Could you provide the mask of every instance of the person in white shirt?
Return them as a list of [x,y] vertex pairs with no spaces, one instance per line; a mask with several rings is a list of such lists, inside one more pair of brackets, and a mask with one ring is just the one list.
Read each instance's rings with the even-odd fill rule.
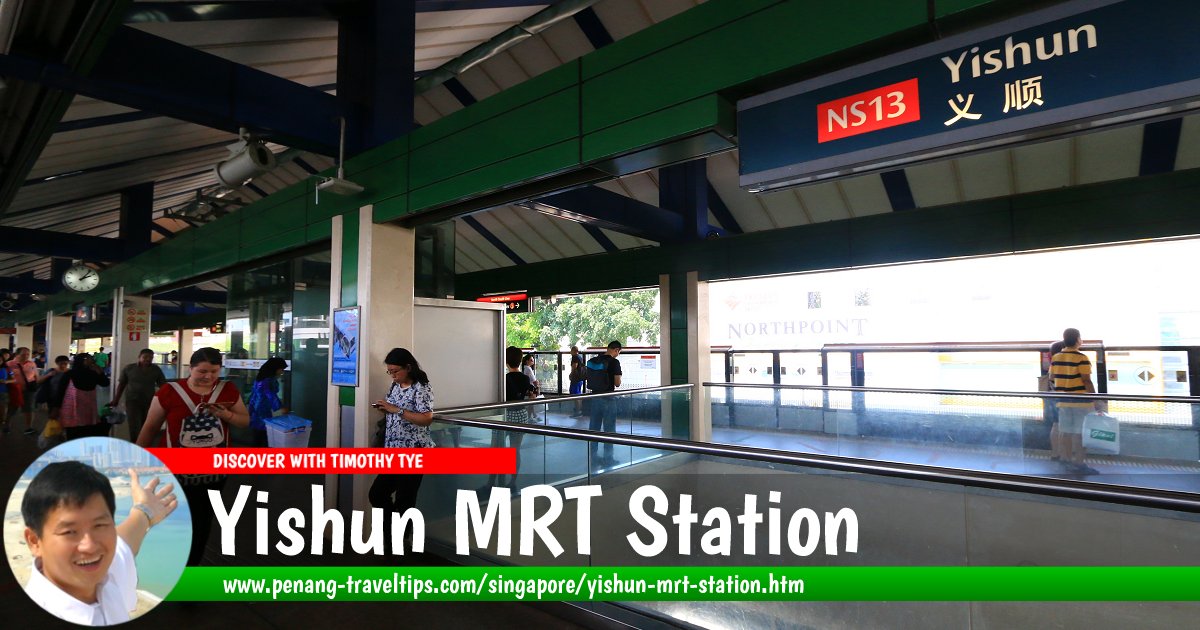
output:
[[526,354],[522,361],[522,367],[521,371],[528,377],[534,389],[535,395],[536,396],[541,393],[540,390],[540,383],[536,376],[534,367],[535,365],[535,360],[533,354]]
[[171,483],[159,488],[157,478],[142,487],[135,470],[130,470],[133,508],[118,526],[115,520],[115,496],[109,479],[89,465],[73,461],[50,463],[33,478],[24,495],[21,509],[25,523],[24,538],[35,560],[25,591],[33,601],[52,614],[66,621],[87,626],[110,625],[128,621],[137,603],[137,571],[134,558],[151,527],[165,519],[178,505]]

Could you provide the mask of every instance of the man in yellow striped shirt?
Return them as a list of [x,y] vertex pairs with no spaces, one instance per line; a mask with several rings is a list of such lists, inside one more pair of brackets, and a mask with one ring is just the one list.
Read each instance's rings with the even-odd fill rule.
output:
[[[1096,392],[1091,376],[1092,368],[1089,359],[1080,351],[1081,337],[1079,330],[1068,327],[1063,334],[1064,349],[1052,356],[1050,371],[1054,391],[1075,394],[1092,394]],[[1099,472],[1084,465],[1085,450],[1082,443],[1082,427],[1084,418],[1097,403],[1074,400],[1057,402],[1059,436],[1056,455],[1082,472],[1093,474]]]

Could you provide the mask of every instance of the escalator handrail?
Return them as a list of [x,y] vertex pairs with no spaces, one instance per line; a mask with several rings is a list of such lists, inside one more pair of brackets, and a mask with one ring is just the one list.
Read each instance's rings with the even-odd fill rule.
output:
[[556,404],[576,400],[623,396],[656,392],[694,389],[694,385],[688,384],[673,385],[626,389],[611,392],[564,396],[557,396],[550,398],[529,399],[521,401],[455,407],[434,411],[438,414],[457,414],[498,409],[535,406],[547,404]]

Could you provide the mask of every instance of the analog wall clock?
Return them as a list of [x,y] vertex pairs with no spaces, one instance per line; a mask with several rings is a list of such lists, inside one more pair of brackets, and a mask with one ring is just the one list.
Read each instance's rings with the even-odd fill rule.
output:
[[67,269],[63,276],[63,284],[68,288],[75,291],[84,292],[92,290],[98,286],[100,279],[98,272],[95,270],[82,264],[78,263]]

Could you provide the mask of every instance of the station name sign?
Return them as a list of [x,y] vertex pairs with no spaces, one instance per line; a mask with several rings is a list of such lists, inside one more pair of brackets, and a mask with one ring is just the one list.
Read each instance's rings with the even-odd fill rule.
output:
[[756,192],[855,173],[888,168],[925,159],[1063,133],[1137,113],[1148,115],[1200,98],[1200,3],[1169,0],[1103,0],[1063,4],[741,101],[738,105],[738,129],[742,186]]

